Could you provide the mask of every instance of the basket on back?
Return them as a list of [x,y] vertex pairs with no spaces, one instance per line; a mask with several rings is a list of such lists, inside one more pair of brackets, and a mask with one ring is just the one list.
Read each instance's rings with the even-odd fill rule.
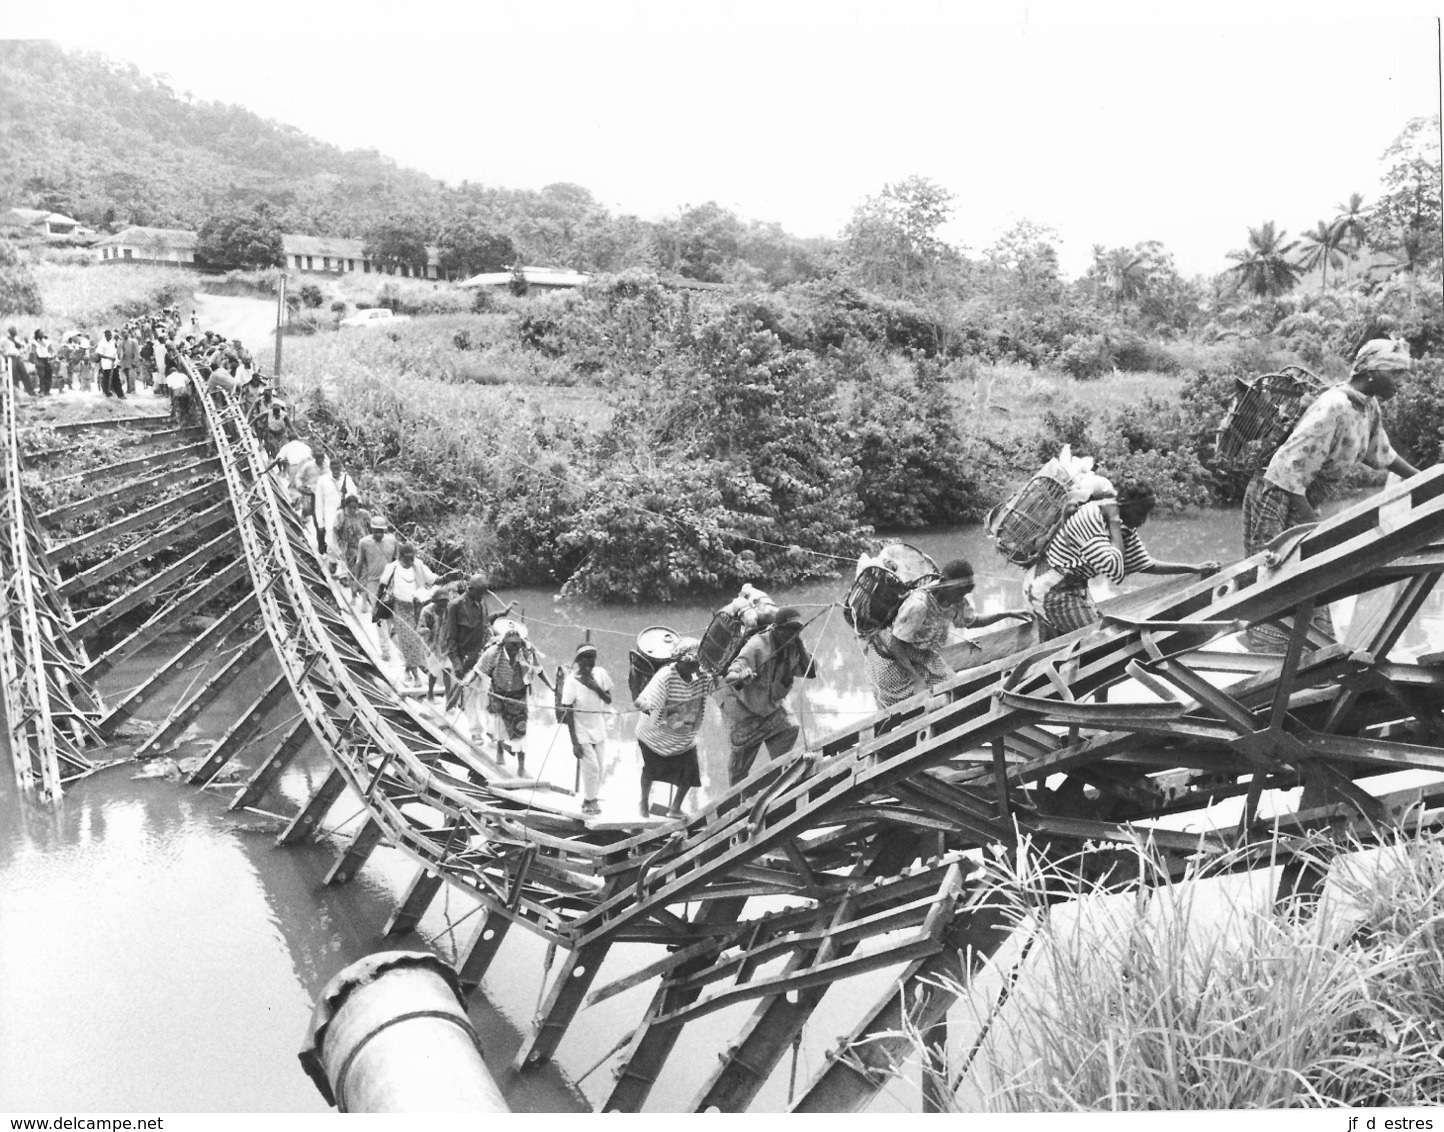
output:
[[890,627],[908,593],[915,587],[940,577],[936,563],[925,553],[907,544],[894,543],[883,547],[875,557],[865,554],[861,557],[857,575],[843,602],[844,621],[860,636],[864,637],[883,629]]
[[1051,461],[1017,492],[990,512],[986,519],[986,530],[993,539],[1000,554],[1014,565],[1027,567],[1039,558],[1070,513],[1071,477]]
[[1056,458],[1051,459],[1020,489],[988,513],[984,526],[1000,554],[1014,565],[1029,567],[1041,558],[1048,544],[1079,505],[1088,500],[1109,497],[1115,493],[1112,483],[1094,470],[1094,458],[1073,456],[1070,446],[1064,445]]
[[1239,472],[1253,472],[1265,466],[1307,408],[1327,387],[1325,382],[1301,366],[1288,366],[1279,372],[1259,376],[1250,381],[1239,380],[1237,393],[1219,427],[1216,439],[1216,461],[1219,466]]

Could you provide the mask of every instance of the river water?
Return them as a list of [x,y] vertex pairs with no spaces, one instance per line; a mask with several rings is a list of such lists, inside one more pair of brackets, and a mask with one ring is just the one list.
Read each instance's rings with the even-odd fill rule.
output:
[[[387,946],[432,946],[448,956],[470,928],[471,904],[457,894],[439,898],[420,926],[420,935],[385,941],[379,931],[411,876],[411,865],[392,850],[379,850],[350,885],[328,889],[321,882],[335,851],[325,846],[275,847],[276,820],[225,810],[235,785],[198,789],[177,781],[169,759],[144,765],[120,764],[76,784],[54,809],[18,797],[8,775],[0,776],[0,1110],[317,1111],[326,1107],[295,1060],[315,996],[333,973],[358,957]],[[546,961],[544,945],[517,929],[503,947],[471,1009],[492,1066],[515,1109],[576,1110],[601,1103],[611,1083],[608,1069],[586,1073],[639,1020],[652,991],[638,987],[580,1013],[552,1066],[520,1077],[505,1069],[538,1002]],[[548,591],[505,592],[523,604],[533,639],[551,666],[568,660],[588,629],[619,686],[625,682],[627,650],[641,627],[658,624],[699,635],[717,601],[614,608],[555,602]],[[855,642],[835,607],[847,584],[839,579],[772,595],[814,618],[806,636],[818,659],[820,676],[797,697],[807,735],[823,735],[873,710]],[[676,1112],[689,1104],[701,1071],[750,1012],[743,1003],[686,1030],[647,1107]],[[906,536],[937,560],[970,557],[979,574],[975,601],[981,613],[1021,605],[1019,574],[993,553],[977,527]],[[1232,559],[1239,545],[1237,512],[1212,512],[1150,521],[1143,534],[1156,557]],[[636,805],[630,717],[623,715],[603,793],[608,810]],[[795,1074],[800,1089],[850,1020],[824,1006],[805,1033]],[[536,724],[529,740],[529,762],[546,777],[569,788],[573,762],[552,725]],[[725,782],[725,743],[713,708],[702,738],[706,794]],[[289,769],[279,788],[293,810],[324,774],[324,765],[302,763]],[[655,949],[617,947],[599,972],[597,987],[656,957]],[[216,733],[248,701],[240,688],[200,719],[189,738]],[[1400,648],[1421,648],[1444,637],[1437,597]],[[785,1107],[790,1067],[785,1062],[758,1098],[758,1109]],[[848,999],[871,1002],[894,976],[883,972],[850,981]],[[915,1108],[916,1092],[894,1088],[875,1104],[878,1110]],[[327,821],[332,828],[355,829],[355,800],[342,799]],[[139,680],[144,659],[113,677],[115,689]]]

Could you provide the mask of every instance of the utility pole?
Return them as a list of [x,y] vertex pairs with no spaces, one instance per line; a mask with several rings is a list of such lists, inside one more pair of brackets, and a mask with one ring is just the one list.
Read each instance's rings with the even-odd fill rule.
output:
[[274,353],[273,380],[278,391],[282,365],[282,345],[286,308],[286,294],[287,274],[281,273],[279,281]]

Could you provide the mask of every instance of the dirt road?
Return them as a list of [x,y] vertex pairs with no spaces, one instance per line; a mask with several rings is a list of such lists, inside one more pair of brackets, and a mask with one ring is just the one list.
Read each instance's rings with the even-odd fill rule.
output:
[[198,291],[193,297],[201,330],[215,330],[228,340],[240,339],[242,343],[269,372],[274,354],[274,332],[276,317],[276,302],[270,299],[206,294]]

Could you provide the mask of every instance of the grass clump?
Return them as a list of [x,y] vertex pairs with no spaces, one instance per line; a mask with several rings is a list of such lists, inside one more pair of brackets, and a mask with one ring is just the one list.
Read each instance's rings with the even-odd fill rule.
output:
[[1232,853],[1192,867],[1180,879],[1157,854],[1143,850],[1120,871],[1133,879],[1079,881],[1079,861],[1046,862],[1022,851],[1017,865],[998,860],[987,867],[987,906],[1028,940],[1004,1003],[988,1012],[970,988],[955,988],[977,1013],[980,1035],[949,1069],[951,1092],[967,1076],[959,1107],[1011,1112],[1048,1112],[1435,1105],[1444,1094],[1444,845],[1432,837],[1399,835],[1381,850],[1346,845],[1347,858],[1321,843],[1303,851],[1317,869],[1330,869],[1318,903],[1273,906],[1280,869],[1228,875],[1245,862]]

